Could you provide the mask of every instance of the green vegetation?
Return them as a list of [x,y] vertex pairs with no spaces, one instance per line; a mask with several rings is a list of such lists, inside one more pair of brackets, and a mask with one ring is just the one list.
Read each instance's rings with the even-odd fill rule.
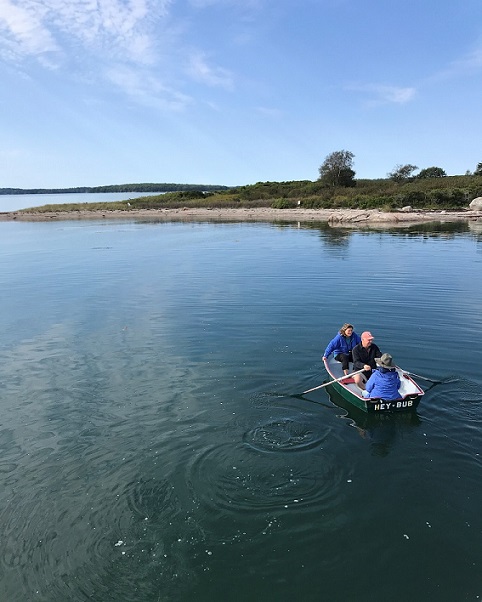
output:
[[409,164],[404,165],[397,165],[391,173],[387,174],[389,178],[396,182],[401,182],[409,180],[412,176],[413,172],[419,168],[417,166]]
[[38,212],[91,210],[95,211],[181,208],[185,207],[224,208],[240,207],[247,208],[263,207],[284,208],[325,208],[378,209],[384,211],[394,211],[410,205],[414,210],[459,210],[467,207],[472,199],[482,195],[482,175],[476,175],[414,178],[400,182],[389,179],[365,180],[356,180],[356,186],[330,186],[321,180],[314,181],[264,182],[211,192],[197,190],[174,192],[116,202],[48,205],[28,210]]
[[[398,165],[383,179],[356,179],[353,167],[354,154],[343,150],[330,153],[319,168],[319,179],[315,181],[308,180],[279,182],[259,182],[255,184],[235,187],[171,184],[135,184],[79,189],[65,189],[61,192],[134,192],[145,191],[166,193],[116,202],[47,205],[25,210],[30,212],[75,211],[89,210],[94,211],[185,208],[225,208],[240,207],[245,208],[268,207],[284,209],[293,207],[337,209],[376,209],[384,211],[396,211],[408,206],[415,210],[459,210],[467,207],[473,199],[482,195],[482,163],[478,163],[473,173],[469,171],[463,176],[447,176],[443,169],[435,166],[422,169],[418,175],[412,175],[419,167],[410,164]],[[12,189],[0,189],[0,193],[7,191],[12,195]],[[44,190],[36,192],[55,192]]]
[[431,178],[446,177],[447,175],[445,171],[441,168],[437,167],[430,167],[428,168],[423,169],[417,174],[417,178],[422,179]]

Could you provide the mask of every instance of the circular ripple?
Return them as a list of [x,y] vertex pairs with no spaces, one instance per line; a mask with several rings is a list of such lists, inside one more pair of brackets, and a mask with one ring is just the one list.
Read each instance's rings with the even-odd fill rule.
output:
[[243,441],[248,445],[256,449],[263,451],[291,452],[296,451],[302,451],[318,447],[322,443],[323,439],[320,435],[313,432],[308,426],[289,419],[285,419],[258,426],[244,434]]
[[272,453],[260,453],[257,449],[243,445],[234,446],[227,443],[205,449],[193,459],[187,467],[186,479],[193,498],[200,506],[217,516],[229,514],[270,512],[283,509],[309,507],[317,512],[330,505],[338,493],[340,485],[344,479],[344,471],[326,453],[321,464],[318,457],[309,464],[304,456],[299,454],[278,454],[275,460]]
[[175,519],[180,510],[180,505],[174,490],[174,486],[166,481],[157,481],[156,479],[146,480],[142,479],[137,481],[127,484],[123,495],[127,498],[127,505],[134,516],[141,520],[149,520],[149,524],[168,524]]

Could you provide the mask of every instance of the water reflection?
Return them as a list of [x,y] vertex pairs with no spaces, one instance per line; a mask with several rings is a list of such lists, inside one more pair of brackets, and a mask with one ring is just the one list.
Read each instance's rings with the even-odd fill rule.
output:
[[[296,227],[299,229],[317,231],[324,246],[328,250],[347,249],[352,238],[358,236],[388,235],[402,239],[419,239],[423,240],[436,239],[452,240],[462,235],[474,234],[477,241],[482,240],[482,221],[438,222],[418,223],[407,225],[394,225],[390,223],[371,224],[361,225],[357,223],[342,222],[333,224],[326,222],[297,222]],[[295,222],[272,222],[275,227],[285,229],[295,227]]]
[[[365,224],[345,222],[335,223],[329,223],[325,221],[311,221],[307,222],[293,221],[278,221],[274,220],[269,222],[269,226],[277,229],[286,230],[294,229],[318,231],[321,240],[328,250],[333,249],[347,248],[352,237],[358,235],[370,235],[379,234],[390,235],[398,238],[429,239],[443,239],[450,240],[455,238],[459,235],[475,234],[477,240],[481,240],[482,230],[482,221],[434,222],[413,223],[404,225],[389,223],[370,223]],[[198,224],[210,224],[211,226],[236,225],[244,224],[250,227],[266,227],[266,222],[259,221],[248,224],[231,219],[203,218],[202,220],[188,216],[177,215],[175,222]],[[148,225],[157,224],[166,224],[169,220],[152,217],[154,218],[139,218],[135,223]]]
[[359,409],[348,402],[337,393],[332,387],[328,387],[327,392],[331,402],[347,412],[339,416],[350,422],[350,426],[354,427],[362,438],[369,444],[373,455],[382,456],[387,456],[391,451],[398,439],[403,438],[404,435],[422,424],[421,418],[416,411],[402,413],[384,414],[370,414]]
[[479,221],[470,221],[468,224],[469,231],[477,235],[477,239],[479,242],[482,241],[482,220],[477,220]]
[[414,223],[403,225],[404,224],[382,223],[366,223],[366,225],[358,223],[342,222],[328,225],[331,229],[351,231],[355,233],[360,232],[367,234],[372,234],[376,232],[382,232],[395,235],[410,236],[436,237],[451,238],[456,234],[466,234],[469,230],[469,223],[464,221],[458,222],[432,222]]
[[[313,221],[311,222],[298,222],[301,229],[308,230],[318,230],[323,236],[327,235],[331,240],[345,240],[355,234],[361,233],[372,233],[379,232],[396,235],[409,236],[438,237],[450,237],[457,234],[466,234],[470,232],[482,232],[482,221],[435,222],[414,223],[404,226],[404,225],[389,223],[371,223],[361,227],[359,223],[342,222],[334,224],[323,221]],[[294,226],[296,222],[273,222],[273,225],[283,228],[289,228]]]

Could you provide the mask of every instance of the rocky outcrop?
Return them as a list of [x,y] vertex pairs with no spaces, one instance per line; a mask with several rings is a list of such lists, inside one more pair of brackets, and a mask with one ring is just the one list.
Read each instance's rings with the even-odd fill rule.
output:
[[400,211],[392,213],[383,212],[376,210],[367,211],[344,209],[331,212],[327,220],[331,227],[350,228],[358,228],[362,227],[371,228],[388,228],[396,226],[407,226],[420,223],[435,222],[452,222],[461,221],[476,222],[482,219],[482,210],[474,211],[448,212],[444,210],[440,211]]
[[470,210],[477,211],[481,211],[482,209],[482,197],[478,197],[474,199],[473,199],[469,205]]
[[328,219],[328,222],[332,224],[342,224],[379,223],[397,223],[399,220],[396,214],[392,213],[387,213],[376,211],[341,210],[331,214]]

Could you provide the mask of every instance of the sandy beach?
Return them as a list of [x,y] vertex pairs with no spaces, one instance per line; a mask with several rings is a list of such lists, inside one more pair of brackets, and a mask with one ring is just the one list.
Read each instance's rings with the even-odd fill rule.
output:
[[235,221],[328,222],[332,227],[375,226],[387,227],[394,226],[407,226],[411,224],[435,222],[449,223],[454,222],[482,222],[482,211],[467,210],[454,212],[442,211],[402,211],[389,213],[376,210],[335,209],[317,209],[229,208],[223,209],[215,208],[176,208],[178,209],[91,211],[86,210],[65,212],[59,211],[51,211],[42,213],[19,211],[0,213],[0,221],[49,221],[115,219],[136,219],[160,221]]

